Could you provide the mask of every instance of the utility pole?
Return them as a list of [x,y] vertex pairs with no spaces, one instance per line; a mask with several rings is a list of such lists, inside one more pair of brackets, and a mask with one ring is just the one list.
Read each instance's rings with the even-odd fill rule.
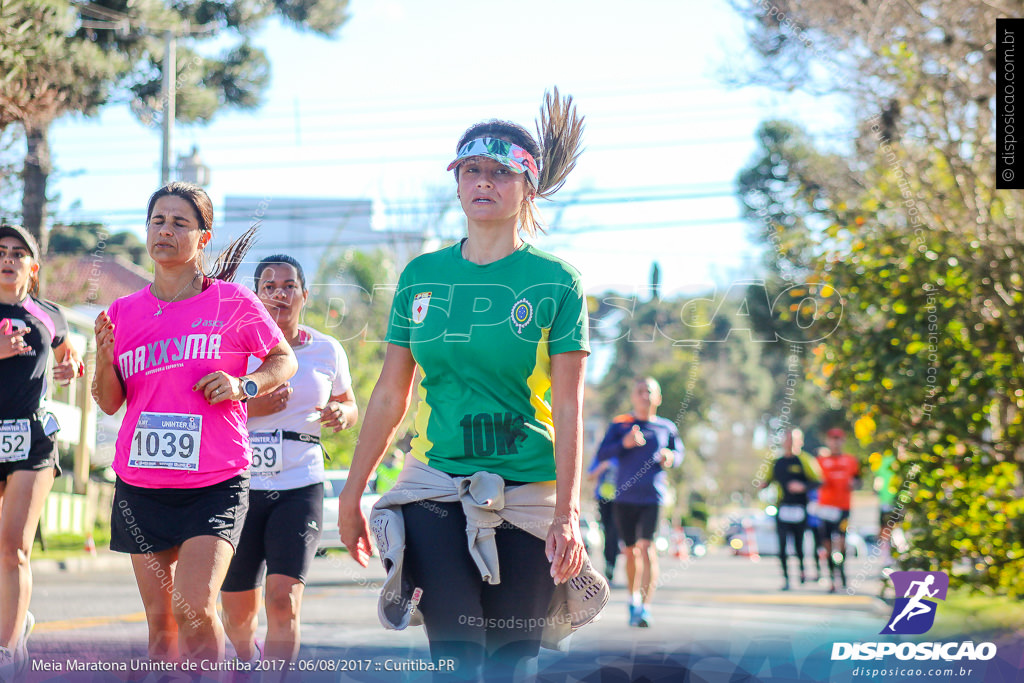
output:
[[153,35],[160,31],[164,32],[165,50],[162,68],[162,117],[161,171],[160,176],[161,186],[168,184],[171,180],[174,119],[176,114],[176,41],[178,36],[186,37],[199,34],[212,33],[217,27],[211,23],[193,28],[187,23],[176,28],[147,26],[134,23],[128,15],[122,12],[96,6],[87,3],[78,10],[92,18],[83,18],[80,22],[80,27],[92,30],[113,30],[124,36],[135,30],[141,35]]
[[175,114],[176,78],[176,37],[173,30],[167,29],[165,33],[165,51],[163,67],[163,73],[162,102],[163,100],[161,175],[161,186],[167,185],[171,180],[171,152]]

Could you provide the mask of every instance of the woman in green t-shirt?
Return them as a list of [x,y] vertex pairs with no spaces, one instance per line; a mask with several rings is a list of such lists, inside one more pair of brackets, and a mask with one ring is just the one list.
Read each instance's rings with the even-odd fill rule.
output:
[[[524,241],[541,227],[534,199],[551,195],[563,184],[579,155],[582,125],[570,98],[560,99],[557,91],[547,96],[541,112],[539,144],[523,126],[497,119],[471,126],[461,137],[453,163],[459,200],[467,219],[467,236],[455,245],[415,258],[403,271],[392,307],[384,366],[368,405],[347,484],[340,497],[340,536],[356,560],[365,566],[371,551],[367,521],[358,508],[360,493],[387,450],[410,403],[417,368],[421,371],[415,433],[405,467],[389,499],[418,502],[400,505],[404,528],[404,572],[420,592],[418,604],[435,662],[457,660],[453,678],[475,679],[486,665],[487,681],[524,668],[537,653],[555,586],[579,575],[587,560],[579,528],[582,403],[585,362],[589,353],[586,304],[576,269]],[[482,472],[501,477],[506,502],[495,535],[497,570],[486,573],[467,545],[467,509],[478,504],[469,493]],[[544,510],[543,522],[512,524],[508,497],[514,487],[516,500],[526,497]],[[443,490],[424,498],[420,479],[439,474]],[[417,478],[417,498],[398,499],[410,478]]]

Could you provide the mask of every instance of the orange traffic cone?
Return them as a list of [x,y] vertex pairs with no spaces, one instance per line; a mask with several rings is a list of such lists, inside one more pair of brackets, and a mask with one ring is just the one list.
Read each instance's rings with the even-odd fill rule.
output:
[[673,556],[678,559],[684,560],[689,558],[688,546],[687,539],[681,527],[675,527],[672,534],[673,538],[674,548]]
[[86,538],[84,546],[84,550],[91,556],[96,556],[97,552],[95,542],[92,534],[88,533]]
[[749,557],[752,561],[756,562],[760,560],[760,556],[758,550],[753,525],[749,518],[743,521],[743,527],[746,541],[745,546],[745,552],[740,553]]

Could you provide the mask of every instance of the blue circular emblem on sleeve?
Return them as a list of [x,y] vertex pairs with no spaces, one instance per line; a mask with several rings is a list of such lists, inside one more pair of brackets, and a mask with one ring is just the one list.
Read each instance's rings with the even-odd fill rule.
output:
[[511,319],[513,323],[517,328],[517,331],[521,333],[523,328],[532,320],[533,314],[533,308],[529,301],[525,299],[521,299],[514,304],[511,313]]

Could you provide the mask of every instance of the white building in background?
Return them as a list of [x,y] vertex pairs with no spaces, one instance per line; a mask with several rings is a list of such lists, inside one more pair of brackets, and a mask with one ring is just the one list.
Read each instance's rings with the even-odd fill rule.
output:
[[[206,252],[214,256],[257,221],[261,222],[257,241],[247,256],[248,264],[241,267],[236,281],[248,284],[256,263],[266,256],[282,253],[295,257],[302,265],[309,283],[314,284],[322,264],[335,259],[351,249],[369,252],[383,250],[389,253],[398,269],[423,250],[425,236],[422,231],[403,231],[380,229],[373,201],[368,199],[322,199],[267,197],[229,197],[225,199],[223,211],[217,218],[214,237]],[[338,284],[329,278],[320,285]]]

